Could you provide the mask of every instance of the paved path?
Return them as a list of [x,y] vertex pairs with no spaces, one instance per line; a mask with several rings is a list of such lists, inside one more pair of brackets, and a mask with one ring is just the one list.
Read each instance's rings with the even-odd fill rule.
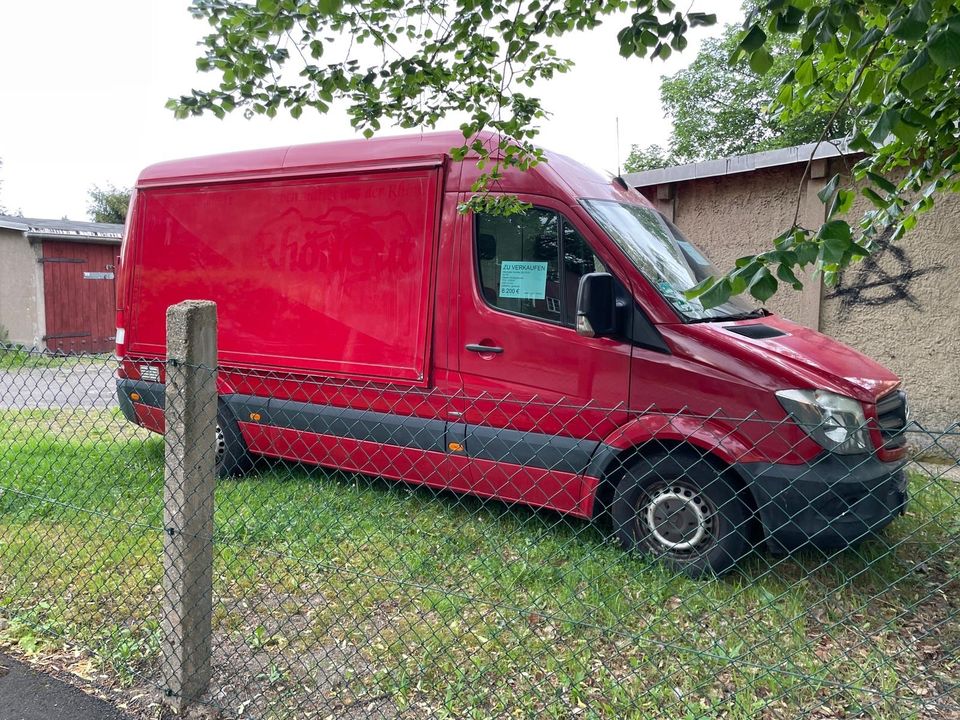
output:
[[108,703],[90,696],[70,685],[38,672],[0,652],[0,720],[128,720],[129,716],[125,715]]
[[43,368],[35,367],[25,367],[14,370],[0,370],[0,409],[43,409],[64,407],[105,408],[116,404],[115,365],[111,360],[71,362],[60,367]]

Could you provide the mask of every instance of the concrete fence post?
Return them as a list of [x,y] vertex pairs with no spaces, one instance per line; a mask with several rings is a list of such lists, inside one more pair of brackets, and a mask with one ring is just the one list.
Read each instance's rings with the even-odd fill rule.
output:
[[216,375],[217,353],[217,319],[215,303],[206,301],[185,301],[167,308],[167,360],[165,394],[165,451],[162,632],[162,672],[166,703],[182,714],[188,704],[206,691],[211,673],[213,527],[217,401]]

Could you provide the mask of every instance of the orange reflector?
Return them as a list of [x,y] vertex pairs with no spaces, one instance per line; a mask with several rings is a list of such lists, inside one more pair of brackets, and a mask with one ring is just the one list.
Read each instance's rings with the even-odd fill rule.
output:
[[462,444],[457,442],[450,442],[448,445],[449,450],[456,452],[463,452],[464,448]]
[[261,413],[251,412],[249,416],[251,421],[258,422],[261,420]]
[[133,401],[138,401],[142,398],[141,397],[138,393],[135,392],[131,392],[129,398]]

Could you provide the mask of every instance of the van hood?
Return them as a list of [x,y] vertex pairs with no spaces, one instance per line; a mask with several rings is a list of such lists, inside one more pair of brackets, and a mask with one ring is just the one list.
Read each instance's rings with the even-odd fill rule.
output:
[[699,323],[685,326],[702,342],[716,348],[718,343],[725,348],[728,354],[742,361],[746,379],[756,381],[765,375],[768,383],[785,387],[814,387],[827,389],[867,402],[873,402],[900,385],[900,379],[892,372],[874,360],[846,345],[825,335],[775,315],[751,321]]

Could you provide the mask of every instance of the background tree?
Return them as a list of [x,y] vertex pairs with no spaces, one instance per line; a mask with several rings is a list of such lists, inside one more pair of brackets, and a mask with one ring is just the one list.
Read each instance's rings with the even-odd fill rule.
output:
[[770,113],[769,108],[775,104],[781,80],[797,62],[801,52],[793,47],[789,37],[781,34],[771,39],[767,46],[773,61],[769,70],[763,74],[753,71],[747,63],[730,64],[729,59],[738,49],[741,33],[739,27],[726,26],[722,37],[705,40],[696,58],[686,69],[661,79],[661,105],[673,124],[667,152],[656,145],[645,148],[633,147],[625,165],[628,172],[725,157],[791,146],[816,141],[829,122],[828,137],[845,137],[852,126],[852,110],[845,107],[835,119],[829,111],[807,113],[786,119]]
[[668,150],[657,144],[646,146],[632,145],[623,167],[623,172],[635,172],[663,168],[683,163],[687,161],[676,156]]
[[125,222],[129,204],[131,192],[129,188],[116,188],[112,184],[103,189],[96,185],[88,191],[88,215],[92,221],[97,222],[122,224]]
[[[240,107],[248,114],[275,115],[282,110],[298,118],[306,108],[325,113],[334,99],[346,99],[352,124],[369,137],[389,120],[403,127],[433,127],[450,112],[465,113],[464,145],[451,150],[454,158],[462,158],[470,146],[480,154],[483,173],[466,208],[513,212],[523,207],[520,201],[486,192],[507,165],[527,168],[543,158],[532,142],[546,110],[529,89],[572,66],[551,44],[555,37],[590,30],[609,18],[623,23],[617,39],[621,56],[664,58],[686,47],[689,28],[716,22],[713,14],[677,12],[671,0],[325,0],[192,0],[191,12],[211,25],[197,68],[220,76],[212,90],[195,90],[168,103],[178,118],[208,112],[221,116]],[[798,53],[779,82],[771,116],[783,123],[797,123],[807,116],[828,117],[816,142],[825,141],[840,118],[852,107],[852,146],[869,154],[854,170],[860,189],[876,206],[855,229],[840,217],[851,206],[855,193],[832,178],[822,195],[829,218],[818,228],[799,226],[800,193],[794,218],[783,218],[784,230],[766,253],[741,259],[728,275],[707,281],[696,291],[705,305],[714,305],[744,290],[765,301],[784,283],[800,288],[795,270],[813,265],[830,284],[844,266],[876,249],[873,238],[891,227],[894,242],[915,224],[917,213],[930,209],[938,192],[960,191],[960,12],[954,0],[761,0],[747,16],[732,62],[744,63],[759,76],[772,72],[782,42],[791,42]],[[468,139],[486,127],[501,134],[496,149]],[[888,177],[896,170],[902,174],[896,183]]]

